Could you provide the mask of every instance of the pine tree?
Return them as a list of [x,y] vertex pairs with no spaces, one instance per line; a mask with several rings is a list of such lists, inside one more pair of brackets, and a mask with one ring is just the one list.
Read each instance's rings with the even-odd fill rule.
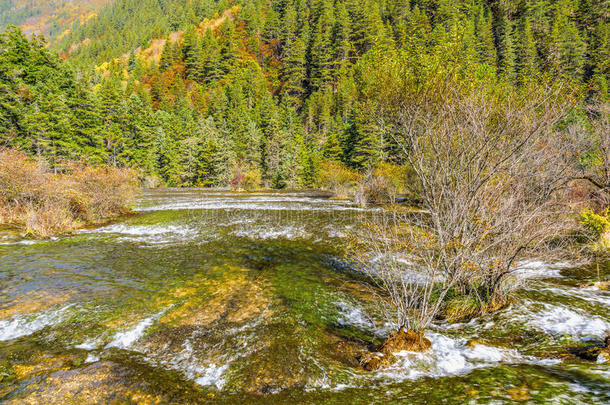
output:
[[248,2],[238,16],[244,21],[247,34],[250,36],[254,36],[260,31],[262,18],[261,11],[261,7],[257,7],[254,2]]
[[610,22],[602,22],[595,28],[590,54],[591,52],[590,62],[591,80],[602,101],[609,101],[610,97],[609,89],[610,75],[610,45]]
[[488,11],[486,14],[484,7],[480,5],[475,27],[476,35],[476,46],[479,62],[495,67],[499,61],[496,53],[496,47],[494,43],[494,38],[491,15]]
[[537,60],[537,52],[529,18],[526,17],[519,31],[519,44],[517,50],[518,59],[517,60],[519,82],[522,83],[533,77],[539,70]]
[[281,34],[282,48],[285,49],[287,44],[292,41],[294,41],[297,34],[298,25],[297,22],[297,13],[296,9],[293,4],[288,4],[284,13],[282,20],[282,27]]
[[182,50],[185,66],[186,78],[198,82],[203,79],[203,73],[202,52],[199,40],[195,27],[191,25],[185,32],[183,41]]
[[333,22],[333,18],[331,8],[327,0],[320,0],[318,15],[311,39],[310,51],[311,59],[311,66],[309,78],[310,85],[313,91],[321,88],[331,81],[332,67],[332,54],[331,39]]
[[343,128],[340,119],[335,119],[328,134],[327,140],[324,145],[324,157],[331,161],[342,161],[343,151],[340,140],[341,132]]
[[220,52],[218,43],[211,29],[209,27],[205,33],[203,38],[204,72],[205,82],[209,84],[217,81],[223,76],[222,63],[222,58]]
[[162,72],[166,71],[171,68],[176,60],[176,49],[175,51],[176,46],[168,39],[167,39],[162,50],[159,63],[159,70]]
[[129,54],[127,66],[127,70],[130,74],[135,69],[136,65],[136,59],[135,52],[131,51]]
[[580,36],[578,29],[573,21],[568,18],[568,6],[565,2],[561,2],[557,5],[551,31],[551,60],[557,72],[567,77],[578,78],[583,74],[585,45]]
[[516,61],[513,36],[513,26],[512,22],[504,12],[502,12],[499,17],[498,32],[498,50],[499,60],[498,64],[499,72],[503,74],[507,79],[512,81],[515,80],[515,67]]
[[333,65],[334,76],[337,77],[342,68],[348,63],[352,50],[352,46],[349,38],[351,34],[350,25],[351,25],[349,15],[343,3],[338,3],[336,13],[336,18],[332,33]]
[[150,109],[137,94],[133,93],[129,98],[127,102],[127,113],[129,118],[126,124],[126,149],[125,154],[126,158],[138,166],[144,168],[149,172],[151,171],[153,166],[149,158],[148,150],[150,149],[153,130],[151,126],[152,116],[152,112]]
[[114,166],[122,165],[121,156],[125,147],[124,142],[123,127],[125,115],[123,110],[124,106],[121,100],[120,87],[111,77],[103,81],[99,96],[100,116],[102,117],[101,130],[105,145],[108,158],[108,163]]
[[43,136],[37,141],[42,150],[42,155],[48,159],[52,167],[56,169],[63,159],[69,159],[78,156],[78,146],[74,143],[70,133],[70,111],[68,107],[64,96],[55,91],[51,90],[40,100],[40,110],[44,115],[47,120],[44,124],[45,129]]
[[72,132],[72,137],[77,146],[77,154],[74,158],[86,157],[94,162],[102,163],[105,159],[105,153],[103,141],[99,134],[100,130],[101,117],[98,110],[97,99],[84,82],[78,82],[74,96],[68,100],[68,107],[73,113],[70,125]]
[[221,28],[221,32],[222,38],[220,46],[220,58],[223,72],[226,74],[230,73],[237,62],[239,57],[237,39],[235,31],[235,27],[231,20],[226,19]]
[[262,36],[266,43],[271,44],[275,39],[279,39],[281,35],[280,21],[277,13],[272,7],[266,15],[265,25],[263,29]]
[[375,164],[382,160],[383,154],[383,137],[380,130],[372,118],[362,110],[358,110],[355,115],[354,139],[353,150],[351,157],[351,162],[355,167],[363,169],[369,169],[375,166]]
[[288,41],[286,55],[283,68],[284,92],[291,98],[291,102],[298,105],[305,91],[304,87],[304,83],[306,76],[306,62],[305,58],[306,54],[306,46],[300,38]]

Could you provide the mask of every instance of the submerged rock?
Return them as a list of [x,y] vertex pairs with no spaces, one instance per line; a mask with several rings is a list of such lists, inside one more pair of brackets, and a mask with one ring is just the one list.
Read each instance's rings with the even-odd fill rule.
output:
[[579,285],[580,288],[593,289],[605,291],[610,289],[610,281],[599,281],[597,282],[590,282],[582,284]]
[[592,345],[581,348],[573,348],[569,351],[574,355],[582,359],[590,361],[595,361],[599,363],[607,362],[610,358],[610,335],[607,335],[604,340],[603,344]]
[[370,371],[391,365],[397,360],[393,354],[401,351],[418,352],[425,352],[431,348],[431,341],[420,334],[402,327],[399,331],[389,336],[382,346],[379,348],[378,352],[370,353],[366,353],[360,357],[360,365],[366,370]]
[[363,342],[359,342],[344,340],[341,338],[337,337],[337,341],[333,346],[333,358],[334,358],[344,364],[354,367],[358,367],[360,364],[360,360],[364,355],[374,353],[369,351]]
[[368,352],[363,354],[360,358],[360,363],[363,368],[368,371],[372,371],[389,366],[394,363],[397,359],[393,354],[385,355],[380,352]]

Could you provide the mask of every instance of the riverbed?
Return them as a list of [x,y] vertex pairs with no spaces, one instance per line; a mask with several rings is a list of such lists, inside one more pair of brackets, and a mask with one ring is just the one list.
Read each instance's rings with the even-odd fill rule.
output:
[[[379,343],[395,327],[383,316],[373,292],[344,258],[344,244],[355,223],[375,211],[319,195],[294,192],[238,193],[192,189],[143,190],[134,214],[108,225],[49,240],[29,240],[7,235],[0,238],[0,402],[9,403],[326,403],[330,404],[383,403],[476,403],[534,401],[540,403],[608,403],[610,399],[610,360],[587,361],[570,354],[570,348],[599,344],[610,329],[610,292],[580,286],[599,279],[595,264],[523,262],[518,275],[528,280],[513,304],[494,314],[461,324],[436,323],[426,332],[433,348],[425,354],[401,352],[395,365],[372,373],[359,368],[354,352]],[[609,278],[610,265],[601,263],[600,278]]]

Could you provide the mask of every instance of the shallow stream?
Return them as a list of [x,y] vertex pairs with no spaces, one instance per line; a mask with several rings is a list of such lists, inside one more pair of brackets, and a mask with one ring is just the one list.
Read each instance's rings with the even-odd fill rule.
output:
[[[100,228],[84,230],[68,237],[36,242],[5,235],[0,240],[0,403],[313,403],[344,404],[367,403],[474,403],[534,401],[541,403],[610,403],[610,363],[583,360],[568,353],[570,347],[600,343],[610,327],[610,292],[578,286],[598,279],[596,265],[550,264],[533,261],[523,263],[519,275],[529,280],[516,303],[498,313],[463,324],[436,323],[427,333],[433,348],[426,354],[402,353],[391,368],[371,373],[359,368],[353,354],[367,346],[377,344],[390,329],[370,291],[342,258],[345,236],[357,220],[371,213],[348,204],[305,193],[238,193],[181,189],[145,190],[138,201],[137,214]],[[600,265],[601,279],[610,277],[610,263]]]

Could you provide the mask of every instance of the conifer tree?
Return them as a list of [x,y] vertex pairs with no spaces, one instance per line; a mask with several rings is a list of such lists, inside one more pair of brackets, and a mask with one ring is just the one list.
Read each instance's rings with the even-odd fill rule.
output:
[[186,78],[195,81],[201,81],[203,77],[203,70],[201,46],[199,41],[199,37],[196,32],[195,27],[191,25],[185,32],[183,41],[182,50],[185,66]]
[[352,49],[350,38],[351,32],[349,15],[343,3],[338,3],[337,6],[335,22],[332,33],[333,64],[334,76],[337,77],[339,73],[349,60]]
[[255,2],[250,1],[246,3],[238,16],[244,21],[247,34],[250,36],[254,36],[260,31],[261,27],[261,23],[262,17],[261,12],[262,8],[256,6]]
[[327,140],[324,145],[324,157],[331,161],[342,161],[343,151],[340,140],[340,137],[342,129],[341,120],[335,119],[328,134]]
[[494,37],[491,14],[488,11],[486,14],[484,6],[479,6],[479,11],[477,16],[475,29],[476,33],[476,47],[478,58],[480,63],[485,63],[490,66],[497,67],[498,60],[496,52],[496,47],[494,43]]
[[231,20],[226,20],[221,27],[222,40],[220,46],[220,60],[224,74],[227,74],[231,72],[239,57],[237,39],[235,31],[235,27]]
[[222,57],[220,53],[219,46],[214,34],[210,28],[208,28],[205,33],[203,38],[204,72],[205,82],[209,84],[215,82],[221,78],[223,74],[222,65]]
[[135,52],[133,51],[129,53],[128,61],[127,65],[127,69],[129,73],[133,72],[136,66],[136,59]]
[[291,98],[291,102],[298,105],[304,93],[305,93],[304,84],[306,76],[306,62],[305,58],[306,54],[306,46],[300,38],[288,41],[286,55],[284,62],[283,72],[284,88],[285,93]]
[[123,104],[121,100],[120,87],[112,78],[104,79],[99,95],[100,114],[102,118],[101,132],[103,136],[109,163],[114,166],[122,164],[121,156],[124,149],[123,124],[125,116],[123,112]]
[[176,52],[175,50],[176,46],[168,39],[167,39],[162,50],[159,63],[159,71],[163,72],[171,68],[176,60]]
[[144,168],[149,172],[152,170],[152,162],[150,161],[148,152],[151,146],[153,128],[151,127],[152,113],[144,102],[137,94],[133,93],[127,101],[127,113],[129,118],[126,125],[126,146],[128,155],[128,159],[138,166]]
[[519,82],[522,83],[532,78],[538,70],[537,57],[537,52],[529,18],[526,17],[522,25],[519,30],[519,38],[517,52],[518,57],[517,61]]
[[351,162],[355,167],[363,169],[370,169],[383,158],[383,137],[380,130],[374,121],[374,117],[371,117],[362,110],[358,110],[355,114],[354,120],[355,124],[354,128],[353,149],[351,157]]
[[97,100],[86,84],[81,81],[77,83],[73,97],[68,100],[68,107],[73,113],[70,125],[72,132],[72,137],[77,146],[77,154],[76,158],[86,157],[92,161],[100,163],[105,160],[105,153],[103,144],[103,140],[100,135],[100,127],[101,117],[98,110]]
[[310,48],[311,60],[311,65],[309,81],[311,87],[313,91],[321,88],[331,80],[332,66],[332,58],[331,39],[333,22],[333,18],[331,8],[327,0],[320,0],[317,19],[312,35]]
[[551,55],[556,70],[567,77],[578,78],[583,74],[585,45],[580,36],[578,29],[573,21],[568,18],[568,5],[560,1],[557,5],[551,31],[552,51]]
[[503,11],[500,14],[498,26],[498,52],[499,60],[498,64],[499,70],[505,77],[511,81],[515,79],[515,68],[516,60],[513,36],[513,23]]

